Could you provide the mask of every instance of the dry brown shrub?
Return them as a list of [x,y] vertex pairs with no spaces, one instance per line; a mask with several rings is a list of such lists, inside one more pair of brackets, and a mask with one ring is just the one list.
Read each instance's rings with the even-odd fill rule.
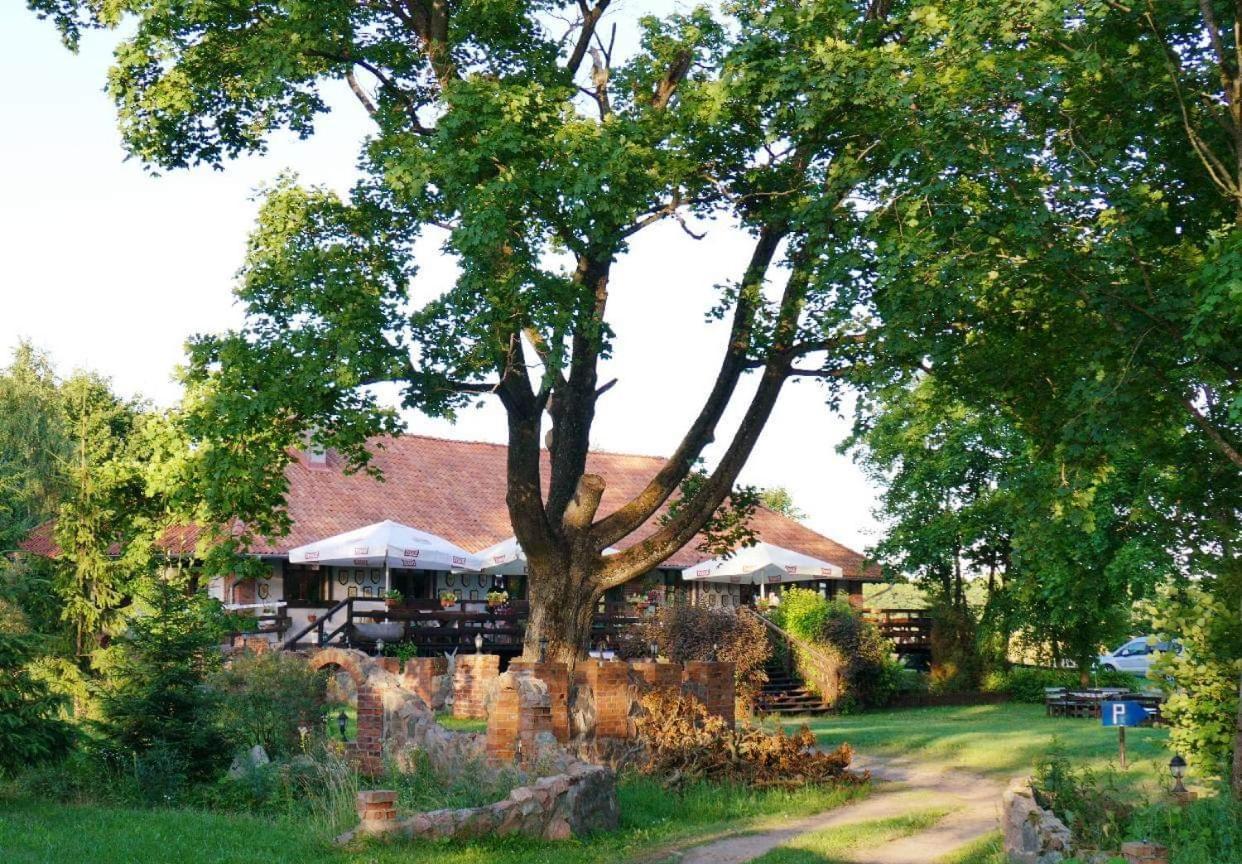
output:
[[754,615],[739,614],[735,611],[692,604],[674,604],[662,608],[656,616],[642,628],[640,644],[656,642],[662,656],[679,663],[697,660],[716,660],[734,663],[737,698],[750,707],[768,679],[764,667],[772,653],[764,626]]
[[639,767],[643,773],[665,777],[670,785],[697,779],[737,782],[757,787],[798,787],[810,784],[865,782],[870,775],[847,771],[853,751],[846,743],[829,753],[817,750],[815,737],[805,724],[792,735],[781,730],[773,733],[750,727],[733,730],[719,717],[709,714],[701,701],[673,690],[654,690],[640,699],[644,714],[636,719],[640,737],[646,747],[645,759]]

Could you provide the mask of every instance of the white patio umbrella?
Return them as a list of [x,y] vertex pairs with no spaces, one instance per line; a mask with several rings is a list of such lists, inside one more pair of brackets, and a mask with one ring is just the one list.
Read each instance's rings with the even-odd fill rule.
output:
[[753,546],[742,549],[729,558],[721,557],[702,562],[682,571],[682,578],[689,581],[720,582],[734,584],[761,585],[778,584],[832,578],[842,578],[843,572],[840,567],[825,561],[769,543],[759,542]]
[[[510,537],[474,554],[481,560],[481,571],[488,574],[508,576],[525,575],[527,571],[527,559],[516,537]],[[609,547],[603,554],[607,555],[616,554],[617,549]]]
[[385,589],[389,587],[388,571],[390,567],[425,570],[459,570],[480,571],[482,564],[480,559],[442,537],[389,520],[385,520],[289,550],[289,562],[344,566],[385,566]]

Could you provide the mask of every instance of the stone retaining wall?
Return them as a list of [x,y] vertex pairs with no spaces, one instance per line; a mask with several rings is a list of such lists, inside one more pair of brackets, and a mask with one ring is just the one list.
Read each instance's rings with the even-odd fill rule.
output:
[[550,840],[558,840],[616,829],[619,816],[614,775],[609,769],[576,761],[562,774],[540,778],[532,784],[514,789],[505,799],[485,807],[430,811],[399,819],[391,805],[396,793],[388,791],[360,792],[358,807],[361,821],[358,829],[336,838],[338,843],[346,843],[359,835],[391,835],[406,838],[463,839],[517,834]]
[[[1012,864],[1055,864],[1075,855],[1071,831],[1055,814],[1041,806],[1036,799],[1029,779],[1014,781],[1004,793],[1002,799],[1002,827],[1004,838],[1004,850]],[[1121,845],[1120,852],[1077,850],[1077,857],[1089,864],[1100,864],[1119,857],[1123,858],[1130,864],[1168,864],[1168,850],[1161,846],[1144,842],[1129,842]]]

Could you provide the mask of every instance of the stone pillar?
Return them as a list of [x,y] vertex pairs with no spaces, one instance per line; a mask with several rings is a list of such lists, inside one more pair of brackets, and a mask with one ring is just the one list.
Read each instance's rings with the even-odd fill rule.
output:
[[693,696],[703,703],[709,713],[721,717],[732,728],[735,722],[735,691],[734,664],[725,662],[689,661],[685,664],[683,687],[686,693]]
[[459,655],[456,659],[453,691],[454,695],[453,717],[479,719],[487,717],[485,697],[488,686],[499,676],[499,656],[488,654],[474,654],[470,655]]
[[383,744],[384,722],[382,698],[369,681],[359,685],[357,691],[357,734],[355,743],[359,769],[362,774],[375,777],[383,772]]
[[489,714],[485,746],[489,759],[495,763],[517,763],[526,766],[534,763],[538,756],[539,736],[544,733],[553,734],[551,699],[545,682],[535,678],[529,670],[518,670],[499,676],[494,700]]
[[412,658],[406,661],[402,684],[403,688],[418,695],[431,710],[438,710],[444,706],[444,695],[443,678],[447,673],[447,657],[434,657]]
[[489,759],[494,762],[507,764],[513,762],[517,753],[517,744],[519,729],[520,699],[517,689],[507,677],[502,675],[488,718],[485,748]]
[[395,808],[397,792],[389,790],[375,790],[357,792],[357,810],[360,821],[359,832],[369,834],[386,833],[395,829],[397,825]]
[[546,686],[550,702],[551,730],[557,741],[563,743],[567,742],[570,737],[568,704],[569,684],[568,668],[567,664],[556,662],[515,661],[510,662],[508,669],[511,672],[526,672],[543,682]]
[[593,693],[595,709],[595,733],[597,737],[628,738],[634,734],[629,717],[631,700],[629,678],[629,663],[589,659],[579,663],[579,668]]

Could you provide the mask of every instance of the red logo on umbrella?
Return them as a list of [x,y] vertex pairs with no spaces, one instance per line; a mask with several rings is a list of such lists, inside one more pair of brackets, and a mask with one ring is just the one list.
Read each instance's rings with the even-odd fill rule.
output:
[[369,554],[369,547],[365,546],[360,546],[354,548],[354,556],[365,556]]
[[313,551],[305,553],[305,560],[310,561],[318,560],[320,557],[320,553],[317,551]]
[[416,558],[420,555],[420,550],[414,549],[404,549],[404,557],[409,558]]

